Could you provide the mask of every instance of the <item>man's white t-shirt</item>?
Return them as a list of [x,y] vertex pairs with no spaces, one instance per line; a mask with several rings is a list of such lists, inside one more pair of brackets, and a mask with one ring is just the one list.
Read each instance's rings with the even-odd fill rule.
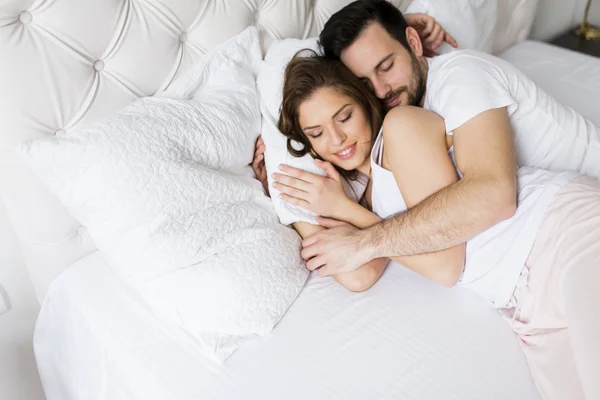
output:
[[[488,299],[496,307],[506,307],[519,280],[547,208],[558,190],[579,173],[600,179],[600,127],[585,119],[573,110],[559,103],[535,85],[532,81],[510,64],[495,57],[470,51],[457,51],[452,53],[430,59],[424,108],[435,112],[444,118],[447,134],[453,134],[454,130],[481,113],[491,109],[506,107],[514,131],[518,168],[518,208],[515,216],[488,229],[467,242],[467,263],[460,284]],[[491,133],[481,131],[482,136]]]
[[600,127],[582,116],[569,107],[563,105],[550,96],[523,73],[506,61],[490,55],[469,50],[461,50],[428,59],[429,69],[424,107],[440,115],[445,119],[446,131],[450,134],[457,128],[477,115],[489,109],[507,107],[513,129],[518,165],[534,167],[557,171],[575,171],[596,179],[600,179]]

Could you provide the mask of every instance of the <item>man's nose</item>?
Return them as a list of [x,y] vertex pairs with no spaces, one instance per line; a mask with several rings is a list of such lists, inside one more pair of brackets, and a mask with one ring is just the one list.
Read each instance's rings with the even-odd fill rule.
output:
[[385,82],[384,82],[379,79],[375,78],[372,82],[373,88],[376,95],[379,99],[384,99],[388,94],[391,90],[390,86]]

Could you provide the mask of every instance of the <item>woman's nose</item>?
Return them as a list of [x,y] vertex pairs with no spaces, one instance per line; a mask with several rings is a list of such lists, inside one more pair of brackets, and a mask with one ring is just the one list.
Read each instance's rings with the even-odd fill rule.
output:
[[338,127],[333,128],[332,140],[333,144],[337,146],[338,146],[344,143],[347,137],[343,131]]

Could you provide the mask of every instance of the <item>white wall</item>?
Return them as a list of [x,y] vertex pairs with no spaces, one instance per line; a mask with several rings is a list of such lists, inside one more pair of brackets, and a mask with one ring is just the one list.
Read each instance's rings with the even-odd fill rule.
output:
[[[33,333],[35,322],[39,307],[23,261],[16,237],[7,219],[5,206],[0,202],[0,298],[0,348],[0,395],[1,399],[22,400],[38,400],[44,398],[35,362],[32,346]],[[10,306],[7,312],[5,306]]]
[[[531,33],[531,38],[545,41],[550,40],[568,30],[582,23],[585,7],[587,0],[539,0],[539,4],[535,21]],[[590,13],[589,22],[600,27],[600,0],[593,0]]]

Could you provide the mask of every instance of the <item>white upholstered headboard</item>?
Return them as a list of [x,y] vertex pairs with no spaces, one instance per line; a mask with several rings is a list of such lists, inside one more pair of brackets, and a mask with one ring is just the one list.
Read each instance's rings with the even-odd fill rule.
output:
[[[20,239],[25,260],[39,300],[43,298],[52,279],[74,261],[96,249],[83,228],[41,184],[37,179],[16,160],[11,148],[21,140],[65,133],[83,124],[108,115],[139,97],[153,94],[164,89],[177,76],[203,57],[213,47],[253,24],[259,28],[264,50],[273,39],[293,37],[304,38],[318,35],[328,18],[351,0],[2,0],[0,6],[0,192],[15,230]],[[402,10],[410,0],[392,0]]]
[[[0,0],[0,195],[20,241],[25,261],[39,300],[43,299],[49,284],[68,265],[96,249],[83,228],[28,170],[21,166],[13,154],[12,147],[24,139],[66,134],[81,125],[105,116],[142,96],[151,95],[166,88],[173,79],[199,60],[216,45],[240,32],[249,25],[256,25],[260,32],[264,52],[273,39],[294,37],[304,38],[318,35],[328,18],[352,0]],[[501,44],[509,44],[526,35],[530,25],[527,18],[514,27],[515,34],[506,37],[507,21],[495,22],[503,31],[504,37],[498,39]],[[508,20],[522,8],[527,9],[535,8],[536,0],[510,0],[511,7],[500,13]],[[412,0],[390,0],[403,11]]]

